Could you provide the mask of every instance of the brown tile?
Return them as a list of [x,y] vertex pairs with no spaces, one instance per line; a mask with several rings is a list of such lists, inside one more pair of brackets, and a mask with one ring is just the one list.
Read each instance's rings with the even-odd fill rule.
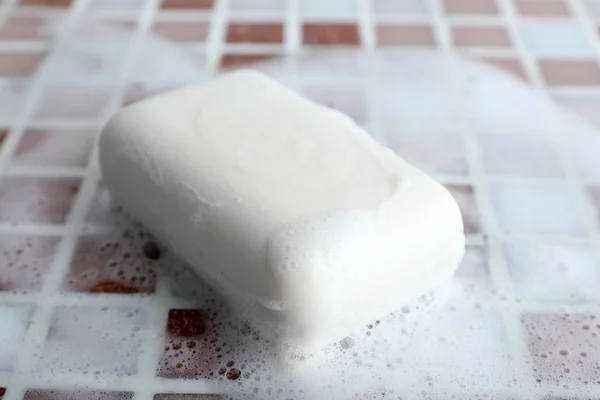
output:
[[519,60],[511,58],[484,58],[480,60],[482,61],[512,74],[520,78],[525,81],[527,81],[527,77],[522,65]]
[[42,287],[44,278],[52,263],[55,256],[60,237],[42,236],[19,236],[8,234],[0,234],[0,253],[2,260],[2,272],[0,275],[0,291],[37,291]]
[[568,16],[569,12],[565,4],[562,0],[516,0],[516,6],[519,14],[526,16]]
[[548,85],[553,86],[569,85],[576,86],[595,86],[600,85],[600,70],[597,63],[592,60],[540,60],[539,65],[544,79]]
[[455,199],[460,208],[463,220],[465,234],[475,234],[483,232],[480,220],[481,216],[479,212],[475,196],[474,187],[463,185],[445,185],[445,186]]
[[68,7],[72,4],[72,0],[21,0],[19,4],[30,6],[38,6],[59,7]]
[[76,179],[32,178],[25,177],[4,177],[0,182],[0,221],[3,221],[16,224],[23,223],[63,224],[66,220],[79,189],[80,181]]
[[303,43],[307,45],[336,45],[357,46],[359,43],[359,36],[357,24],[331,24],[305,23],[303,26]]
[[443,0],[444,10],[449,14],[497,14],[498,12],[496,4],[494,0]]
[[168,40],[179,42],[202,42],[206,40],[208,33],[208,22],[201,21],[197,22],[175,22],[157,21],[154,26],[154,32]]
[[432,27],[427,25],[412,25],[408,26],[392,25],[379,25],[376,31],[378,44],[384,46],[413,46],[432,47],[436,44]]
[[42,37],[42,30],[44,25],[44,21],[42,18],[34,17],[14,17],[8,19],[4,25],[0,27],[0,40],[34,40]]
[[143,247],[146,239],[140,239],[132,230],[124,232],[116,232],[104,235],[83,236],[79,238],[74,253],[64,284],[64,289],[76,292],[123,294],[135,293],[150,293],[154,292],[156,280],[156,262],[143,255]]
[[73,130],[37,130],[36,129],[26,131],[21,140],[11,160],[12,165],[28,165],[69,167],[84,168],[87,164],[88,159],[95,140],[95,132],[91,131]]
[[23,400],[63,400],[86,399],[118,400],[131,400],[133,397],[133,393],[129,392],[96,391],[79,389],[80,390],[44,389],[31,389],[26,391]]
[[0,53],[0,77],[26,77],[34,74],[45,56],[43,53]]
[[498,27],[461,27],[452,27],[452,36],[454,44],[459,47],[511,47],[511,42],[508,33],[504,28]]
[[233,68],[240,67],[260,62],[271,60],[278,57],[276,55],[270,54],[223,54],[220,63],[220,68]]
[[283,24],[279,23],[231,23],[228,27],[226,41],[229,43],[252,43],[275,44],[283,43],[284,39],[284,29]]
[[204,10],[208,9],[212,9],[213,5],[213,0],[163,0],[162,5],[162,9],[186,9],[190,10],[199,9]]

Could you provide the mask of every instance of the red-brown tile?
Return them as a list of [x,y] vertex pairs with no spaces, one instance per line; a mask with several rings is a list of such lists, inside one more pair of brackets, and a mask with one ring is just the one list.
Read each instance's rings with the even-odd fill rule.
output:
[[516,6],[519,14],[526,16],[568,16],[569,12],[565,4],[562,0],[516,0]]
[[61,224],[65,222],[79,189],[80,181],[75,179],[36,178],[24,177],[4,177],[0,182],[0,221],[18,224],[23,223],[34,223]]
[[0,291],[36,291],[41,288],[45,274],[49,269],[56,253],[57,246],[60,241],[60,237],[42,236],[17,236],[9,234],[0,234],[0,253],[2,261],[0,261]]
[[551,86],[562,86],[566,85],[573,86],[596,86],[600,85],[600,70],[597,63],[592,60],[541,60],[539,64],[543,77],[547,84]]
[[43,53],[0,53],[0,77],[7,77],[11,78],[20,77],[26,77],[34,74],[45,56]]
[[475,197],[474,188],[470,186],[456,185],[445,185],[457,202],[462,214],[465,234],[475,234],[483,232],[480,219],[481,215],[479,211]]
[[336,45],[355,46],[359,45],[359,39],[358,26],[355,24],[334,24],[312,23],[305,23],[303,26],[303,43],[307,45]]
[[154,26],[154,32],[159,35],[170,41],[181,42],[203,42],[206,40],[208,33],[208,22],[203,21],[193,22],[176,22],[158,21]]
[[284,33],[284,28],[282,24],[278,23],[232,23],[228,25],[226,41],[229,43],[250,43],[273,44],[283,43]]
[[144,234],[144,238],[139,238],[140,234],[130,230],[123,232],[116,232],[104,235],[87,235],[79,237],[64,285],[65,289],[77,292],[123,294],[134,293],[150,293],[154,291],[156,280],[156,265],[161,256],[160,251],[154,242]]
[[328,107],[338,110],[349,116],[359,124],[363,124],[369,119],[366,94],[361,87],[333,86],[308,86],[302,89],[302,93],[310,99]]
[[480,60],[491,65],[514,75],[522,80],[527,81],[527,77],[522,65],[519,60],[511,58],[483,58]]
[[276,55],[270,54],[223,54],[220,63],[220,68],[235,68],[266,61],[271,60],[278,57]]
[[498,12],[496,4],[494,0],[443,0],[444,10],[449,14],[492,14],[497,14]]
[[599,231],[600,229],[600,186],[591,186],[589,187],[588,188],[588,196],[595,211],[597,223],[597,227]]
[[538,382],[548,384],[559,383],[563,385],[577,385],[600,384],[600,320],[594,315],[570,314],[524,314],[521,319],[524,329],[528,346],[533,362],[533,371]]
[[29,165],[46,166],[77,167],[81,168],[85,167],[95,140],[95,133],[92,131],[63,129],[61,130],[41,130],[33,129],[25,132],[18,147],[13,156],[11,161],[13,165]]
[[88,120],[102,117],[108,105],[110,97],[113,92],[111,88],[105,87],[64,86],[48,86],[43,90],[43,94],[37,105],[34,115],[34,119],[65,119]]
[[86,399],[118,400],[128,400],[133,399],[133,393],[129,392],[114,392],[100,391],[82,390],[84,389],[76,390],[48,389],[31,389],[26,391],[23,400],[63,400]]
[[40,39],[42,36],[42,31],[44,24],[44,19],[37,17],[14,17],[8,19],[2,27],[0,27],[0,40],[31,40]]
[[511,42],[508,33],[504,28],[498,27],[457,27],[452,27],[452,36],[454,44],[459,47],[511,47]]
[[411,46],[432,47],[436,44],[432,27],[428,25],[407,25],[403,26],[399,25],[379,25],[376,31],[378,44],[384,46]]
[[72,0],[20,0],[20,4],[30,6],[36,6],[57,7],[68,7],[72,4]]
[[156,394],[153,398],[153,400],[225,400],[224,396],[217,394]]
[[198,10],[205,10],[212,9],[213,5],[213,0],[163,0],[162,5],[162,9],[175,9]]

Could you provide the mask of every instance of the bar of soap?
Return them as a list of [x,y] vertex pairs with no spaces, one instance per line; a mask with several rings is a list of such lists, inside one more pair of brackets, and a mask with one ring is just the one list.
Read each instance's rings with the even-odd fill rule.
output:
[[336,340],[426,294],[452,277],[465,251],[462,216],[454,199],[444,187],[376,142],[346,115],[308,100],[258,72],[244,70],[219,77],[207,83],[176,90],[126,107],[108,122],[99,140],[99,156],[103,180],[115,202],[121,205],[217,289],[264,334],[303,347],[321,346]]

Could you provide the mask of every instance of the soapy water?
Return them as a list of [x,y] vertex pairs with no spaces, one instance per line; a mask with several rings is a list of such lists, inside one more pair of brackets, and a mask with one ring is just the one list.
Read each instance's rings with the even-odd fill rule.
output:
[[[235,398],[285,399],[516,398],[567,389],[584,397],[600,381],[598,336],[600,329],[595,315],[532,314],[514,315],[519,304],[536,301],[556,301],[558,286],[561,274],[547,282],[537,279],[553,256],[540,255],[539,246],[518,245],[507,257],[509,275],[516,280],[517,298],[492,278],[485,235],[480,246],[470,247],[454,280],[432,294],[381,318],[313,354],[297,353],[290,344],[277,348],[243,320],[233,315],[222,298],[146,235],[132,234],[115,242],[137,249],[134,256],[170,276],[172,297],[185,301],[190,310],[171,310],[165,327],[164,352],[157,368],[157,376],[168,378],[203,378],[225,383],[225,391]],[[470,165],[466,155],[464,137],[502,152],[501,140],[520,135],[563,147],[572,158],[576,175],[582,179],[600,178],[600,134],[585,122],[551,104],[512,77],[476,63],[430,52],[344,52],[315,54],[282,63],[277,61],[257,67],[276,79],[301,89],[306,82],[332,88],[324,102],[352,115],[352,101],[339,102],[334,87],[346,85],[344,79],[357,79],[374,105],[365,114],[364,126],[379,126],[371,132],[400,155],[434,175],[468,177]],[[54,311],[50,329],[34,369],[35,374],[90,373],[108,381],[119,375],[136,375],[141,343],[138,337],[148,328],[138,309],[60,309]],[[91,23],[81,25],[81,32],[70,39],[50,77],[58,82],[66,77],[84,82],[89,76],[89,59],[93,59],[94,81],[109,82],[120,55],[112,46],[127,36],[127,31]],[[138,61],[129,102],[181,84],[195,82],[204,74],[193,57],[158,38],[148,37]],[[538,219],[553,217],[552,201],[545,205],[534,192],[520,197],[534,204],[491,203],[510,225],[498,224],[508,232],[526,228],[554,229],[565,233],[586,231],[578,218],[560,217],[557,224],[546,225]],[[530,146],[522,145],[517,152],[513,147],[506,154],[481,161],[491,176],[564,176],[562,168],[552,156],[529,157]],[[30,309],[2,303],[0,317],[5,327],[0,331],[0,369],[10,370],[14,363],[14,352],[26,332]],[[490,221],[482,220],[471,185],[454,192],[472,234],[485,233]],[[89,222],[108,224],[117,231],[140,232],[123,216],[102,205],[93,210]],[[578,302],[596,300],[600,283],[584,273],[571,272],[578,279],[567,288]],[[9,269],[10,285],[1,290],[36,290],[43,282],[43,274]],[[560,247],[560,262],[573,270],[588,262],[590,272],[599,264],[577,249],[573,252]],[[91,279],[116,280],[111,274],[86,275],[85,288],[101,287],[107,293],[119,292],[119,287]],[[10,257],[32,266],[40,263],[40,253],[27,250],[30,239],[24,238],[23,251]],[[535,264],[535,274],[517,273],[511,267],[524,269]],[[505,326],[511,318],[516,319],[519,330]],[[97,38],[98,47],[89,45],[89,38]],[[113,258],[98,267],[109,269]],[[121,268],[134,269],[137,263],[131,262]],[[155,291],[153,286],[132,293]],[[527,384],[531,373],[537,386]],[[19,213],[32,213],[15,204]],[[527,281],[537,281],[530,292]],[[540,210],[537,214],[528,212],[531,207]],[[554,194],[543,192],[551,201]],[[514,344],[522,339],[524,348]],[[101,190],[98,198],[107,201]],[[1,263],[3,279],[6,266]]]

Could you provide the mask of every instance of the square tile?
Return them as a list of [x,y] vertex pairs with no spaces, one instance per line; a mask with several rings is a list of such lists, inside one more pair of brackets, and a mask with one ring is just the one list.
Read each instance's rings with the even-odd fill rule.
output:
[[100,376],[104,375],[129,376],[137,373],[137,358],[141,342],[140,332],[143,321],[138,310],[129,308],[87,307],[59,307],[53,312],[48,333],[37,358],[36,372],[48,371],[50,368],[56,372],[79,371],[87,374]]
[[494,0],[479,0],[475,1],[471,0],[443,0],[443,8],[446,13],[451,14],[465,14],[488,15],[493,15],[498,13],[497,5]]
[[275,12],[283,14],[286,8],[286,2],[282,2],[281,0],[229,0],[230,8],[234,13],[247,12],[255,13],[262,12]]
[[600,262],[594,252],[593,247],[587,245],[546,242],[521,241],[505,243],[503,247],[509,270],[517,296],[522,300],[555,303],[587,303],[600,301],[600,293],[597,286],[600,281]]
[[22,292],[39,291],[43,284],[46,274],[49,270],[56,254],[58,245],[60,242],[60,237],[48,236],[23,236],[11,234],[0,234],[0,253],[2,256],[0,263],[0,291],[9,291]]
[[517,0],[516,3],[517,10],[520,15],[535,17],[561,17],[568,16],[569,12],[563,0]]
[[[0,305],[0,321],[2,321],[2,330],[0,330],[0,371],[11,371],[18,356],[18,354],[29,325],[29,321],[33,310],[28,306],[19,305],[15,306],[11,305]],[[5,394],[0,389],[0,395]]]
[[26,98],[29,85],[27,82],[4,81],[0,80],[0,121],[11,121],[17,117],[21,111],[24,101]]
[[349,116],[359,124],[363,124],[369,119],[366,94],[361,86],[354,87],[350,86],[336,86],[332,85],[322,86],[317,86],[313,85],[302,88],[302,94],[312,100],[326,106],[337,110]]
[[436,42],[433,30],[430,25],[403,25],[381,24],[376,27],[377,43],[382,46],[398,46],[402,47],[407,46],[430,47],[435,47]]
[[[420,133],[409,134],[390,132],[386,135],[385,143],[401,157],[413,165],[431,174],[446,174],[464,176],[468,174],[468,168],[466,159],[464,143],[460,135],[454,134],[418,134]],[[443,151],[431,151],[435,148],[443,149]]]
[[348,18],[358,18],[358,1],[349,0],[331,0],[327,1],[317,0],[302,0],[299,4],[299,8],[300,16],[306,18],[327,18],[331,19]]
[[223,54],[220,61],[220,68],[238,68],[261,62],[263,62],[275,59],[277,56],[273,54],[234,54],[231,53],[227,54]]
[[147,4],[148,0],[94,0],[88,4],[88,9],[95,11],[135,11],[140,10]]
[[65,290],[78,292],[97,293],[129,294],[134,293],[150,293],[154,292],[156,281],[156,270],[161,254],[160,249],[156,243],[145,235],[141,237],[140,233],[130,230],[125,230],[124,232],[118,231],[100,235],[84,235],[79,237],[63,286]]
[[75,179],[18,177],[5,177],[0,180],[0,221],[17,224],[26,223],[64,224],[79,190],[80,180]]
[[96,137],[96,132],[79,129],[70,129],[30,129],[25,132],[11,160],[11,165],[20,166],[46,166],[65,167],[86,168]]
[[282,23],[237,23],[230,23],[227,28],[226,41],[228,43],[248,43],[271,44],[281,44],[284,40],[284,28]]
[[430,3],[425,0],[372,0],[372,9],[375,14],[384,16],[391,15],[411,15],[420,16],[429,15],[431,11]]
[[54,86],[46,86],[33,114],[34,119],[69,120],[91,120],[103,117],[108,107],[112,90],[107,87],[89,87],[78,85],[58,85]]
[[533,371],[538,382],[553,385],[582,387],[588,384],[600,384],[598,372],[600,368],[600,324],[597,316],[593,315],[569,314],[523,314],[521,320],[526,336],[528,346],[533,362]]
[[479,59],[479,60],[494,67],[498,68],[523,80],[524,81],[528,80],[525,72],[523,67],[521,63],[518,59],[514,58],[487,58],[483,57]]
[[61,8],[65,8],[70,6],[73,0],[20,0],[20,5],[31,6],[56,7]]
[[570,186],[562,185],[544,185],[540,184],[530,185],[495,184],[491,186],[490,193],[499,228],[508,233],[553,234],[562,234],[581,235],[585,234],[585,227],[581,213],[577,206],[577,201],[575,195],[569,191]]
[[175,22],[167,21],[157,21],[154,25],[153,32],[170,41],[177,42],[205,42],[208,35],[209,24],[207,21],[187,22],[179,21]]
[[325,46],[331,45],[352,46],[358,46],[360,41],[359,36],[358,27],[356,24],[346,23],[330,24],[324,23],[304,23],[302,27],[303,39],[303,43],[306,45]]
[[60,389],[31,389],[26,391],[23,400],[77,400],[81,399],[94,400],[129,400],[133,399],[133,392],[100,391],[83,389],[66,390]]
[[552,86],[596,86],[600,85],[600,70],[597,63],[593,60],[540,60],[539,65],[542,75],[547,85]]
[[554,144],[544,136],[519,134],[510,135],[490,134],[488,135],[480,135],[478,139],[481,147],[482,157],[486,172],[491,175],[504,175],[524,177],[563,177],[564,173]]
[[209,10],[213,8],[213,0],[163,0],[161,5],[163,9],[171,9],[194,10]]
[[512,43],[507,31],[501,27],[482,27],[454,26],[452,29],[452,37],[454,45],[458,47],[511,47]]
[[466,235],[481,233],[482,231],[481,217],[475,196],[474,189],[473,187],[465,185],[444,185],[446,187],[455,199],[459,206],[462,215],[464,227],[464,231]]
[[45,57],[45,53],[26,53],[22,52],[16,53],[4,53],[0,53],[0,78],[22,78],[34,75],[41,63]]
[[591,186],[587,188],[587,192],[588,198],[591,203],[591,204],[594,209],[596,214],[597,224],[597,228],[600,232],[600,186]]
[[4,25],[0,26],[0,41],[8,40],[12,41],[39,40],[48,37],[45,25],[49,22],[47,18],[37,17],[14,16],[8,18]]
[[574,21],[550,20],[521,20],[519,23],[519,28],[523,42],[531,54],[540,57],[577,57],[594,56],[594,51],[583,30],[582,26]]
[[574,112],[596,127],[596,128],[600,128],[600,115],[597,111],[600,107],[600,96],[592,94],[558,94],[553,96],[553,100],[558,103],[558,104],[567,108]]

